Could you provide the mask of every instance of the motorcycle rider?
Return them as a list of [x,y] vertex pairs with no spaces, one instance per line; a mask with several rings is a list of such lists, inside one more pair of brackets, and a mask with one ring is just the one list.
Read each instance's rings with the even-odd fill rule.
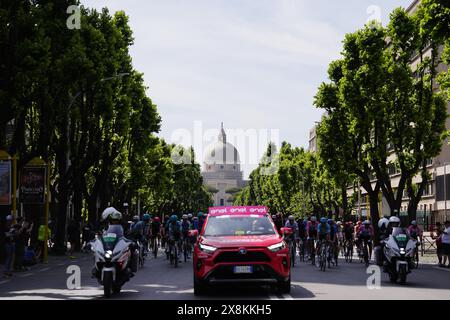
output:
[[[138,260],[138,255],[135,254],[135,246],[134,242],[128,239],[124,235],[123,221],[123,216],[118,210],[113,207],[109,207],[103,211],[102,216],[103,221],[108,222],[108,227],[102,235],[106,235],[111,233],[116,235],[118,239],[122,239],[125,241],[130,243],[130,252],[131,250],[130,262],[131,270],[129,270],[129,276],[132,277],[134,276],[134,272],[137,270]],[[98,277],[97,270],[94,266],[93,272],[93,276]]]

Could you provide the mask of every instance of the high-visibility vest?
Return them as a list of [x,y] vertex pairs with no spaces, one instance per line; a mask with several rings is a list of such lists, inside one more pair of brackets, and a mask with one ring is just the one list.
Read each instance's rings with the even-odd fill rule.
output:
[[[41,225],[39,228],[38,235],[38,240],[41,241],[45,241],[45,225]],[[51,236],[51,232],[49,228],[47,228],[48,232],[48,240]]]

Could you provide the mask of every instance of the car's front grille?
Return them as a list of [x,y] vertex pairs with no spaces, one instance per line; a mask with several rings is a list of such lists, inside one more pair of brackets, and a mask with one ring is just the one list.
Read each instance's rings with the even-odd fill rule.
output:
[[248,251],[244,254],[239,253],[241,252],[235,251],[226,251],[219,253],[219,254],[215,259],[215,263],[242,262],[270,262],[270,258],[263,252],[259,251]]

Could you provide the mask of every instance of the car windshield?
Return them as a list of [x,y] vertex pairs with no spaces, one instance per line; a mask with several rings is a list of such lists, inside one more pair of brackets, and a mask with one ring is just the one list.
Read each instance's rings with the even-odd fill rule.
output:
[[212,216],[210,217],[206,226],[204,236],[216,237],[223,236],[233,236],[256,235],[275,235],[276,233],[270,220],[267,215],[254,215],[240,216],[224,215],[222,216]]

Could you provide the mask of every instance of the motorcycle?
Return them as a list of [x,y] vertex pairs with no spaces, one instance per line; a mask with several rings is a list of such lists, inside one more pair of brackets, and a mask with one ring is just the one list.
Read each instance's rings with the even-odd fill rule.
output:
[[132,257],[135,253],[136,249],[134,249],[132,243],[125,238],[118,238],[116,234],[112,233],[108,233],[108,234],[98,237],[91,242],[91,250],[93,251],[94,255],[95,266],[93,270],[93,275],[104,288],[104,296],[108,298],[114,293],[120,293],[122,286],[134,276],[134,272],[137,272],[137,264]]
[[402,285],[406,283],[407,276],[414,267],[413,262],[413,257],[416,246],[416,241],[408,236],[402,228],[394,228],[392,233],[387,240],[384,241],[384,247],[383,251],[385,260],[384,267],[385,265],[384,271],[389,274],[389,278],[392,283],[396,283],[399,278]]

